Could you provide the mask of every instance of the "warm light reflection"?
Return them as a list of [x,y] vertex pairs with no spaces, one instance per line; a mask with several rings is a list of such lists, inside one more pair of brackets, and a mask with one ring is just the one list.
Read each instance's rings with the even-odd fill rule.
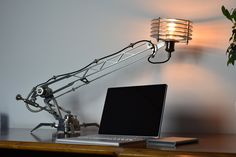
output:
[[[199,47],[204,50],[204,53],[216,53],[225,54],[226,49],[228,46],[228,40],[232,33],[230,28],[232,27],[231,22],[224,18],[223,14],[221,12],[220,8],[223,4],[229,8],[233,8],[230,6],[235,6],[235,1],[229,0],[223,2],[221,1],[204,1],[204,7],[202,1],[176,0],[157,0],[151,0],[147,3],[143,3],[142,1],[135,3],[139,9],[138,15],[143,15],[143,19],[149,18],[157,16],[168,17],[175,17],[180,18],[189,19],[193,22],[194,26],[193,37],[192,35],[193,40],[191,42],[190,46],[194,45],[195,47]],[[140,14],[144,12],[146,14]],[[144,22],[143,20],[139,23]],[[147,32],[146,36],[149,34]]]
[[[228,96],[223,92],[226,91],[225,81],[220,78],[222,77],[198,65],[185,63],[176,63],[174,64],[168,64],[170,65],[164,67],[162,75],[162,80],[165,80],[170,86],[171,84],[171,89],[174,90],[175,96],[180,98],[184,100],[187,95],[189,101],[201,102],[204,104],[219,104],[213,102],[220,102],[225,98]],[[215,95],[219,95],[222,97],[217,98],[216,99]]]
[[226,49],[231,31],[227,28],[231,27],[230,24],[222,20],[215,20],[217,21],[212,21],[201,23],[195,23],[194,27],[193,38],[194,39],[191,43],[191,45],[197,46],[199,47],[206,48],[206,49],[205,53],[209,53],[211,50],[209,49],[219,49],[219,51],[214,51],[214,53],[220,53],[225,54]]

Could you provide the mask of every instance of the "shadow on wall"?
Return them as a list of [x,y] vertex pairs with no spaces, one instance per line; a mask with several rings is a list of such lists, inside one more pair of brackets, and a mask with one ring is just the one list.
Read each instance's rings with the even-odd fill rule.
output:
[[[174,109],[173,111],[169,112],[167,116],[165,116],[163,125],[165,125],[163,129],[164,132],[168,132],[187,133],[221,133],[224,126],[225,121],[224,116],[217,111],[208,112],[197,110],[192,110],[188,107],[184,109],[181,107],[178,109]],[[180,105],[175,105],[178,106]]]
[[9,120],[8,115],[4,113],[0,113],[0,131],[1,135],[4,134],[6,134],[8,132],[9,128]]
[[180,47],[182,48],[178,50],[179,49],[176,49],[177,51],[175,55],[176,55],[176,58],[178,62],[182,62],[189,59],[195,61],[193,62],[198,63],[202,58],[204,52],[203,47],[199,46],[182,46],[184,47]]

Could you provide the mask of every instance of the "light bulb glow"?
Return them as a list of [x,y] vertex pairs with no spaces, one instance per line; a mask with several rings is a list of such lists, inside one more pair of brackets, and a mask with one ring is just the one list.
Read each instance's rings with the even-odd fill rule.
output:
[[169,23],[167,24],[169,33],[172,34],[174,33],[176,24],[174,23]]
[[168,23],[167,26],[167,38],[172,39],[174,39],[174,36],[176,28],[175,29],[176,25],[175,23]]

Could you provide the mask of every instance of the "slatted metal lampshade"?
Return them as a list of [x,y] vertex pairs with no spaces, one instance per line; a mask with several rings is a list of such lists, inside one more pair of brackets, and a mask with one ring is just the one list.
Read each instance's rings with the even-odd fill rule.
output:
[[151,37],[156,38],[157,41],[161,40],[164,41],[170,41],[186,43],[188,44],[188,41],[192,39],[191,37],[192,35],[192,22],[188,20],[178,19],[159,18],[155,19],[154,18],[151,22]]

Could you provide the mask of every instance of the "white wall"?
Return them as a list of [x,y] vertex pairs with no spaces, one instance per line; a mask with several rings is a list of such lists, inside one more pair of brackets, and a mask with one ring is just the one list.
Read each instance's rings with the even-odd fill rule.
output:
[[221,12],[221,5],[231,8],[236,6],[236,1],[232,0],[213,1],[199,0],[118,0],[66,0],[0,0],[0,69],[1,75],[0,88],[0,112],[9,115],[9,127],[26,127],[31,128],[41,122],[50,122],[55,120],[48,113],[42,112],[35,114],[28,111],[23,103],[15,101],[15,95],[19,93],[26,96],[33,86],[46,80],[53,75],[72,71],[82,67],[94,59],[112,53],[137,40],[144,39],[155,40],[150,38],[150,20],[157,17],[168,17],[189,19],[193,21],[194,25],[193,39],[188,46],[182,45],[177,46],[172,58],[168,63],[160,65],[152,65],[144,61],[81,88],[77,91],[63,97],[58,101],[65,107],[77,114],[82,122],[99,122],[104,102],[106,89],[112,86],[119,86],[162,83],[167,83],[169,87],[167,97],[165,114],[162,131],[232,133],[236,133],[236,81],[236,68],[232,66],[226,66],[227,57],[225,53],[231,31],[231,23],[224,18]]

